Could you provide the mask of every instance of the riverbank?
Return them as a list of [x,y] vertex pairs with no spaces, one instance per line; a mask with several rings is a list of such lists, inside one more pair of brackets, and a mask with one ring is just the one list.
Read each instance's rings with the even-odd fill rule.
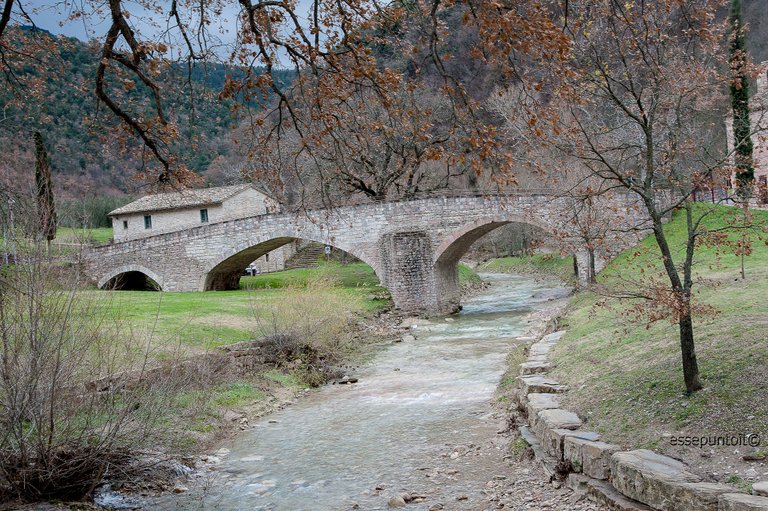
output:
[[[508,490],[503,459],[506,455],[506,437],[501,432],[506,417],[494,406],[493,392],[505,367],[504,360],[516,337],[538,324],[538,316],[529,316],[531,307],[537,311],[552,305],[563,293],[526,278],[501,277],[505,285],[495,284],[466,303],[461,314],[443,319],[405,321],[401,340],[380,351],[356,374],[358,384],[327,387],[256,423],[219,453],[213,452],[186,485],[190,492],[152,500],[152,509],[173,509],[198,499],[222,509],[233,509],[243,505],[282,509],[385,509],[391,499],[418,504],[414,509],[476,509],[490,498],[501,498]],[[215,480],[210,491],[201,491],[207,477]],[[528,479],[538,470],[531,464]],[[505,319],[511,307],[513,320]]]
[[530,275],[542,278],[554,277],[570,285],[575,284],[575,280],[572,256],[562,256],[558,254],[535,254],[529,256],[496,258],[485,261],[479,264],[475,270],[479,272],[502,273],[525,275]]
[[[751,254],[744,258],[746,280],[740,277],[741,260],[732,250],[700,245],[697,249],[694,279],[697,283],[694,299],[701,312],[694,317],[694,332],[699,366],[704,389],[692,395],[686,395],[683,383],[677,325],[667,321],[658,321],[648,325],[632,311],[638,301],[606,301],[605,295],[619,292],[623,283],[639,277],[641,271],[649,272],[661,264],[653,239],[646,239],[640,245],[611,262],[599,276],[598,282],[603,292],[581,292],[574,299],[561,323],[568,331],[553,351],[554,378],[570,386],[571,390],[564,399],[563,406],[575,411],[608,441],[629,448],[647,448],[686,462],[691,470],[708,481],[727,484],[742,491],[750,491],[753,482],[768,479],[768,383],[765,370],[768,365],[768,344],[765,333],[768,320],[765,298],[768,294],[768,246],[762,241],[768,216],[765,212],[753,212],[758,227],[747,233],[752,241]],[[665,227],[674,251],[682,250],[685,232],[685,216],[677,213]],[[706,227],[713,230],[724,228],[730,221],[727,215],[740,214],[737,209],[721,207],[704,220]],[[702,437],[720,440],[718,445],[690,445]],[[731,438],[748,438],[751,434],[754,444],[733,445]],[[636,261],[656,261],[652,267]]]
[[[109,471],[110,492],[102,493],[104,503],[122,502],[116,490],[135,495],[152,495],[185,489],[174,484],[176,477],[201,462],[198,452],[214,452],[262,417],[298,403],[325,382],[352,385],[356,368],[383,347],[401,340],[400,316],[390,311],[392,301],[366,265],[325,265],[319,269],[282,272],[244,280],[248,290],[221,293],[83,292],[80,296],[89,303],[98,303],[98,313],[91,323],[119,325],[111,329],[115,335],[123,335],[127,352],[145,348],[147,354],[140,358],[149,368],[113,365],[127,359],[112,360],[106,376],[82,384],[105,395],[146,388],[155,394],[149,410],[152,423],[141,425],[151,431],[137,453],[133,460]],[[477,291],[480,278],[463,266],[461,280],[465,294]]]

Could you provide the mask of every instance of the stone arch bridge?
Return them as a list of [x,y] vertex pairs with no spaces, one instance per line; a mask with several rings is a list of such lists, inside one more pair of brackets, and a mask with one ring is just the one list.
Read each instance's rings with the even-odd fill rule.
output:
[[[88,273],[102,288],[117,277],[142,274],[151,278],[165,291],[198,291],[237,289],[243,269],[253,260],[296,239],[309,240],[333,246],[349,253],[370,265],[384,286],[388,288],[397,307],[406,313],[425,314],[451,313],[459,308],[460,296],[457,265],[460,258],[476,240],[496,228],[511,222],[531,224],[562,239],[564,249],[575,255],[581,276],[588,272],[588,253],[573,220],[573,201],[543,192],[529,193],[474,196],[440,196],[291,213],[270,214],[237,219],[95,248],[87,254],[85,264]],[[616,195],[610,207],[616,226],[632,224],[634,207],[624,195]],[[612,254],[601,249],[596,257],[598,270]],[[635,240],[612,244],[617,251]]]

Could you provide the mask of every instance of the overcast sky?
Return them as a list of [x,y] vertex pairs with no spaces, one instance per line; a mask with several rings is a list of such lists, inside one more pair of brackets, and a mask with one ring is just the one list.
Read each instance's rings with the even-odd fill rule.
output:
[[[101,39],[109,28],[108,15],[108,7],[105,0],[100,6],[104,13],[93,12],[92,6],[87,17],[73,20],[69,19],[73,12],[84,5],[84,0],[18,0],[37,26],[55,34],[78,38],[83,41],[94,39]],[[237,0],[231,0],[224,8],[222,13],[209,27],[211,39],[207,44],[223,61],[229,57],[236,38],[240,6]],[[122,0],[123,8],[132,14],[128,20],[142,38],[148,40],[159,40],[168,30],[168,12],[170,8],[170,0],[157,0],[158,4],[163,7],[163,14],[149,13],[134,0]],[[309,13],[312,0],[298,0],[297,12],[303,22],[307,18],[303,16]],[[171,30],[173,40],[163,39],[182,48],[178,31]],[[279,67],[288,66],[289,62],[285,55],[281,53]],[[177,58],[178,55],[168,54],[168,58]],[[189,20],[193,25],[197,26],[197,20]]]
[[[107,19],[108,7],[103,5],[104,13],[90,12],[87,17],[73,20],[68,19],[75,9],[82,5],[82,0],[64,0],[60,2],[54,2],[42,0],[20,0],[24,9],[30,16],[38,27],[56,34],[72,37],[85,41],[95,38],[99,39],[104,36],[109,27]],[[168,13],[170,2],[159,0],[159,4],[165,8],[162,15],[150,14],[135,1],[123,0],[123,5],[131,14],[129,21],[142,38],[153,40],[161,38],[168,27]],[[234,42],[237,29],[237,15],[240,7],[236,1],[232,1],[209,28],[214,40],[210,42],[213,47],[223,45],[229,48]],[[223,48],[216,52],[223,57],[228,56],[229,50]],[[307,4],[308,0],[302,0],[300,4]],[[195,25],[197,20],[189,20]],[[178,35],[174,32],[174,38]]]

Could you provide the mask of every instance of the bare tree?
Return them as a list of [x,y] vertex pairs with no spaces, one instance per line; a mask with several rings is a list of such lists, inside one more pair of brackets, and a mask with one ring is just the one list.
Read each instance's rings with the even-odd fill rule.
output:
[[[551,133],[553,144],[569,156],[577,159],[591,178],[603,181],[602,190],[620,189],[635,195],[640,201],[659,250],[666,281],[652,275],[627,295],[646,300],[653,312],[651,319],[672,318],[679,326],[681,355],[686,391],[692,393],[702,388],[694,344],[692,290],[695,281],[693,271],[695,246],[708,234],[702,223],[711,210],[694,207],[692,194],[698,186],[714,187],[726,157],[712,113],[721,109],[725,99],[723,91],[730,78],[722,72],[725,53],[722,43],[725,27],[717,14],[720,3],[715,0],[634,2],[611,0],[570,1],[570,11],[581,15],[567,28],[573,42],[570,64],[552,71],[557,85],[553,90],[553,115],[561,115],[561,129]],[[664,230],[665,217],[681,208],[686,216],[687,234],[684,253],[680,256],[671,245]]]

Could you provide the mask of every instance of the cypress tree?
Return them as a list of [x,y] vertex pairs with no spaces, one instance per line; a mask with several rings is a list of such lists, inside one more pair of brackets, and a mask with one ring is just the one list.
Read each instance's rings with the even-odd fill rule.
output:
[[50,164],[41,133],[36,130],[33,135],[35,146],[36,163],[35,168],[35,173],[37,193],[37,204],[39,223],[39,233],[49,242],[55,238],[57,222],[54,201]]
[[736,174],[736,187],[738,196],[743,199],[749,199],[754,181],[753,152],[753,144],[751,138],[749,99],[749,83],[746,71],[747,56],[745,31],[743,25],[741,0],[731,0],[731,9],[729,19],[731,28],[730,61],[731,69],[734,74],[730,87],[731,104],[733,113],[733,128],[735,148]]

